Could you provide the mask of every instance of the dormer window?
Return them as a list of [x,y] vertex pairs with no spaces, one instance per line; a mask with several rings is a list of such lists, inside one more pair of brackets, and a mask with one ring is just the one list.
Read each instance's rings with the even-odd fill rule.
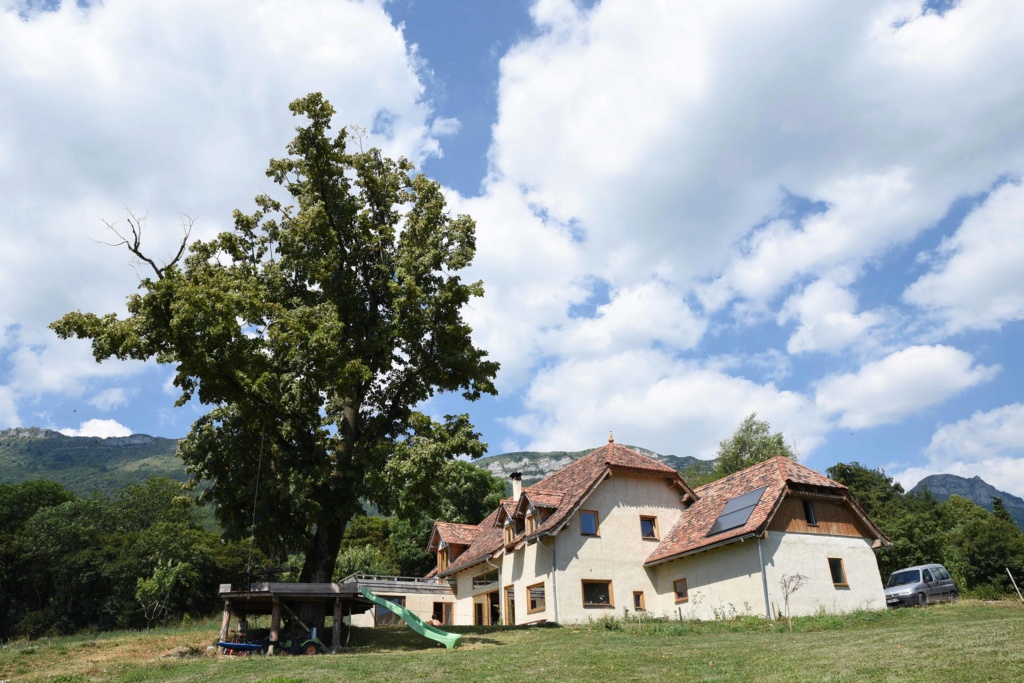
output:
[[512,544],[515,537],[515,529],[514,524],[510,522],[504,526],[504,537],[505,545],[507,546]]
[[538,512],[533,512],[526,517],[525,524],[525,531],[527,535],[532,534],[536,532],[538,524]]

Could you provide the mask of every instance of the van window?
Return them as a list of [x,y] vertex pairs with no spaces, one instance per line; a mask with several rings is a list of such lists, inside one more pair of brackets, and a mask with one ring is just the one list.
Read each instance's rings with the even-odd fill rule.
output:
[[887,586],[894,586],[917,583],[921,580],[919,570],[905,570],[903,571],[895,572],[890,577]]
[[937,579],[942,581],[947,580],[951,577],[946,570],[942,567],[936,567],[934,570],[934,574]]
[[933,577],[928,569],[924,569],[923,572],[923,581],[925,582],[929,582],[933,581]]

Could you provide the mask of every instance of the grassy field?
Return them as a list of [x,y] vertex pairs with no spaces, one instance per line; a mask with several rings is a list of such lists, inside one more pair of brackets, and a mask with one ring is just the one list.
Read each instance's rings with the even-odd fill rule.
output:
[[824,616],[796,619],[792,634],[782,624],[750,619],[716,622],[599,622],[587,625],[544,628],[463,628],[464,646],[449,652],[403,628],[353,630],[350,647],[338,656],[283,657],[164,656],[171,651],[192,648],[204,653],[220,625],[214,621],[147,633],[124,632],[10,643],[0,647],[0,681],[44,681],[51,683],[98,681],[217,681],[280,683],[303,681],[627,681],[973,681],[1024,681],[1024,606],[1014,602],[988,603],[965,601],[960,604],[843,616]]

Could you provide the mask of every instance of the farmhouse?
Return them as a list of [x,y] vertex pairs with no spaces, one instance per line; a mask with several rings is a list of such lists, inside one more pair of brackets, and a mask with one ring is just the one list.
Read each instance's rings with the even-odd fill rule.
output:
[[431,576],[449,580],[454,598],[444,604],[440,620],[455,625],[518,624],[541,622],[571,623],[638,612],[683,619],[708,619],[748,614],[775,618],[786,612],[781,580],[785,577],[803,576],[801,588],[789,597],[793,615],[885,608],[882,583],[873,549],[889,542],[843,486],[785,457],[777,457],[693,490],[675,470],[609,440],[608,444],[525,489],[513,474],[513,495],[476,526],[436,522],[428,545],[439,561]]

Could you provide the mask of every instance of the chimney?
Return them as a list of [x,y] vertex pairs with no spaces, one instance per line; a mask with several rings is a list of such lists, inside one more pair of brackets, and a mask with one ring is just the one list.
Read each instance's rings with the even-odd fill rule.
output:
[[513,501],[518,502],[522,492],[522,472],[513,472],[508,476],[512,482],[512,497]]

